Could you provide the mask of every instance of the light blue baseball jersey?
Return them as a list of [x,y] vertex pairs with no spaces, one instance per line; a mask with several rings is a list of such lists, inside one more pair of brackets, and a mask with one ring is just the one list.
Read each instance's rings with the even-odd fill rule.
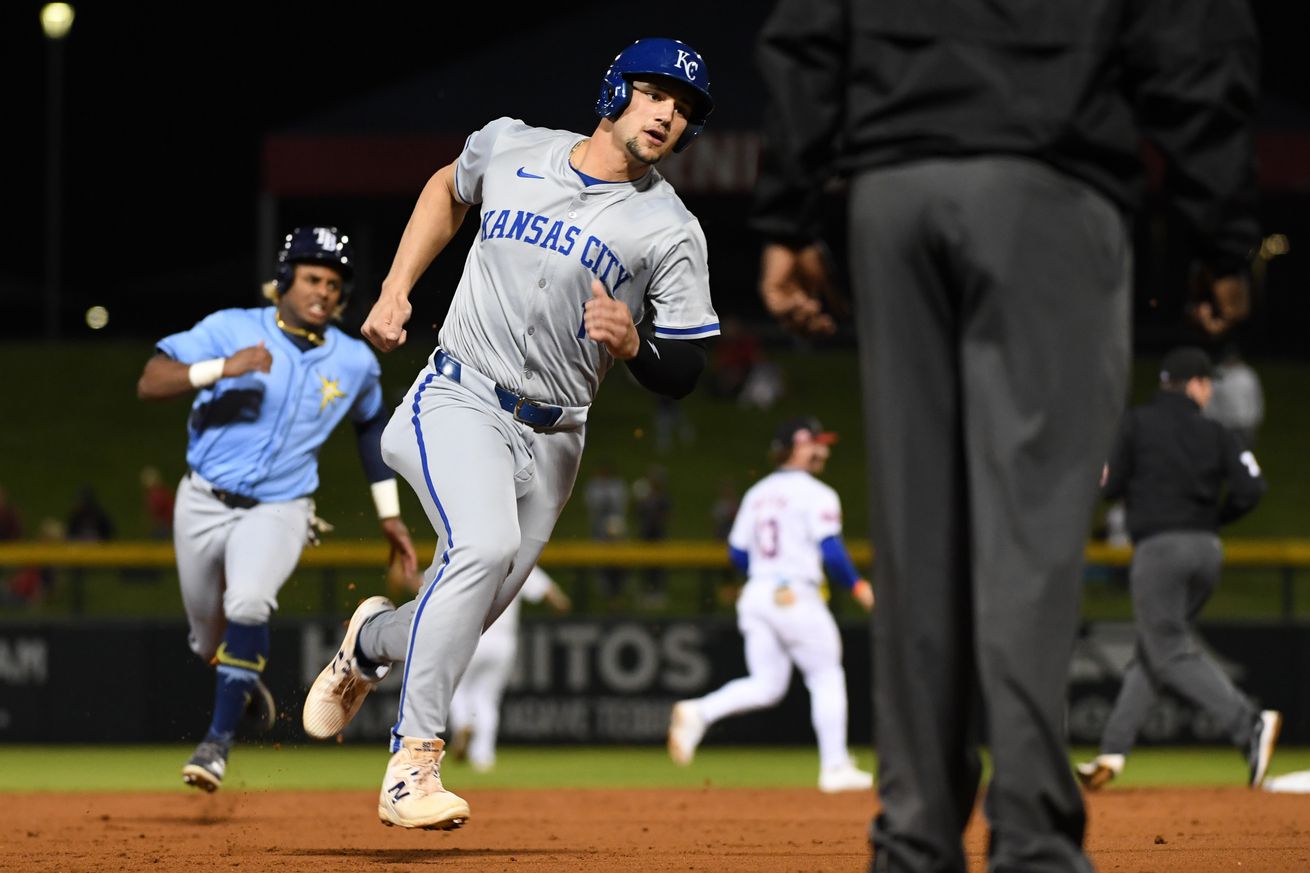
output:
[[230,355],[263,341],[272,356],[272,370],[223,379],[197,393],[189,419],[187,459],[189,466],[215,486],[264,501],[283,501],[312,494],[318,486],[317,453],[333,429],[347,414],[354,421],[365,421],[377,415],[383,404],[378,360],[365,342],[349,337],[334,327],[327,328],[323,345],[303,352],[275,323],[275,306],[246,309],[227,309],[212,313],[189,330],[166,337],[156,347],[177,361],[189,364]]
[[592,279],[598,277],[610,294],[628,305],[636,324],[651,319],[655,336],[684,339],[708,338],[719,334],[719,323],[710,298],[706,242],[702,229],[671,186],[653,167],[638,180],[587,185],[570,164],[570,150],[586,138],[571,132],[531,127],[516,119],[498,118],[470,136],[456,164],[455,187],[461,201],[481,205],[480,226],[439,337],[442,348],[502,385],[531,398],[565,406],[588,406],[614,359],[602,345],[588,338],[583,327],[583,306],[592,296]]

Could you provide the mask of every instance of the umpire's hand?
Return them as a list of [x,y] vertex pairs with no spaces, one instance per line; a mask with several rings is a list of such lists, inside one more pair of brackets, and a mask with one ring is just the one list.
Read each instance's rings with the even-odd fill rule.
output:
[[781,243],[769,243],[764,246],[762,254],[760,292],[763,303],[770,314],[789,330],[804,335],[819,336],[830,335],[835,332],[836,326],[834,319],[824,311],[821,300],[834,294],[832,282],[822,244],[816,243],[798,249]]
[[1211,276],[1208,271],[1200,271],[1194,293],[1204,299],[1190,305],[1187,310],[1187,317],[1210,337],[1220,337],[1249,315],[1250,305],[1250,285],[1246,275]]

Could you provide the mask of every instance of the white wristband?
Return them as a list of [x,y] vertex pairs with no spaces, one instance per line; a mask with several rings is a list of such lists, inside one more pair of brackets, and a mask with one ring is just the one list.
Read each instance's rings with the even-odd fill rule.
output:
[[396,480],[392,478],[371,484],[371,491],[379,519],[386,519],[400,516],[399,494]]
[[226,358],[216,358],[195,363],[189,367],[188,376],[190,383],[194,388],[202,388],[210,386],[217,382],[222,376]]

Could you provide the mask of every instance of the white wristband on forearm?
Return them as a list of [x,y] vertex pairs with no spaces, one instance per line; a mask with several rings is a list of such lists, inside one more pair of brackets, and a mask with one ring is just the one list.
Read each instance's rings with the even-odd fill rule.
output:
[[399,494],[396,480],[392,478],[371,484],[371,491],[379,519],[391,518],[400,516],[400,509]]
[[188,377],[191,385],[195,388],[203,388],[211,386],[222,377],[226,358],[216,358],[191,364],[188,371]]

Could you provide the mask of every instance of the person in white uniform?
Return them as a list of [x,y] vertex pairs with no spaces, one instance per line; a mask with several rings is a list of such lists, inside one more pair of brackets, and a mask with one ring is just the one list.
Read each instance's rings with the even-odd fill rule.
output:
[[488,772],[494,769],[502,699],[515,669],[519,648],[519,627],[523,601],[534,603],[545,602],[557,612],[568,612],[572,601],[544,570],[536,565],[529,574],[519,594],[492,625],[483,633],[473,657],[458,684],[451,701],[449,718],[451,735],[447,750],[453,760],[466,759],[475,771]]
[[693,390],[706,361],[704,341],[720,332],[710,297],[705,234],[655,164],[692,143],[713,107],[705,64],[699,53],[675,39],[643,39],[621,51],[604,75],[595,108],[600,120],[591,136],[536,127],[511,118],[496,119],[471,135],[457,158],[434,174],[420,195],[362,334],[383,353],[402,345],[412,309],[409,292],[476,205],[478,229],[433,353],[390,420],[381,440],[384,458],[414,489],[438,540],[418,598],[396,609],[383,598],[369,598],[357,608],[337,654],[316,679],[306,698],[302,721],[308,736],[327,739],[339,733],[358,710],[362,698],[392,663],[405,662],[398,714],[391,732],[391,758],[379,797],[378,814],[383,824],[449,830],[469,820],[469,804],[443,786],[439,772],[453,691],[477,647],[479,637],[512,601],[540,555],[574,486],[583,448],[588,410],[603,378],[617,360],[648,390],[678,399]]
[[729,537],[730,560],[749,577],[737,600],[738,627],[744,639],[748,674],[701,698],[680,701],[673,707],[668,735],[668,750],[675,764],[689,765],[707,727],[727,717],[777,705],[788,691],[793,665],[799,669],[811,698],[811,718],[818,744],[820,761],[818,788],[826,793],[872,789],[873,775],[856,767],[847,747],[848,702],[839,629],[825,601],[824,575],[846,587],[865,610],[873,610],[874,597],[870,584],[858,574],[841,538],[841,503],[835,490],[815,477],[823,471],[837,435],[826,432],[813,416],[783,422],[770,448],[781,466],[746,491]]

